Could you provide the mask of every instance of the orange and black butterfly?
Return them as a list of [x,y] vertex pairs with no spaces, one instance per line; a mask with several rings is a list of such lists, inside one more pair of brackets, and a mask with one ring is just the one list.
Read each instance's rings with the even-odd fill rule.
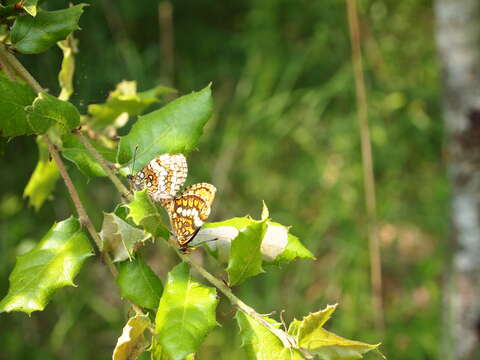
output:
[[164,154],[151,160],[145,168],[135,174],[133,178],[133,185],[136,191],[147,188],[148,193],[153,200],[161,203],[166,208],[184,184],[187,176],[188,170],[186,159],[183,154]]
[[198,231],[207,219],[211,211],[211,206],[215,197],[216,189],[213,185],[206,183],[198,183],[186,188],[184,192],[173,200],[167,210],[169,214],[172,226],[178,243],[183,251],[188,247],[188,243],[192,240]]

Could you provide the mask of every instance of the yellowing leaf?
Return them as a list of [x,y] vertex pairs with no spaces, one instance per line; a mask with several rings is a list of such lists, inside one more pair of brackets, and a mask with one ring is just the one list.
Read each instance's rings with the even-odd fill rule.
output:
[[104,213],[104,219],[101,232],[99,234],[102,240],[103,250],[113,253],[113,262],[123,261],[127,259],[131,259],[137,247],[138,246],[150,237],[150,235],[139,229],[133,226],[118,216],[114,213]]
[[73,93],[73,77],[75,69],[75,60],[74,55],[77,51],[77,41],[71,33],[66,39],[58,42],[57,44],[63,53],[63,57],[60,71],[58,75],[58,79],[61,90],[61,92],[58,97],[59,99],[67,101]]
[[[279,338],[253,318],[239,311],[236,314],[236,319],[240,329],[240,335],[242,339],[242,347],[244,347],[247,353],[247,358],[251,360],[299,360],[304,359],[297,350],[284,347]],[[275,323],[271,318],[264,317],[265,320],[272,323]]]
[[145,351],[148,344],[148,342],[144,335],[144,332],[151,323],[147,315],[136,315],[128,320],[127,324],[124,326],[122,334],[118,339],[116,346],[113,353],[113,360],[133,360],[137,359],[139,355]]
[[347,339],[339,336],[324,329],[323,326],[330,317],[336,308],[336,305],[329,305],[323,310],[310,314],[302,319],[302,321],[294,320],[290,326],[289,333],[297,337],[299,346],[305,349],[310,353],[317,356],[323,360],[350,360],[362,358],[365,353],[378,348],[379,344],[373,345],[357,341]]
[[29,204],[37,210],[41,207],[46,199],[50,196],[54,189],[57,181],[60,175],[57,167],[54,161],[50,159],[48,149],[42,138],[39,136],[36,141],[38,146],[39,158],[37,165],[26,187],[25,187],[23,196],[29,198]]

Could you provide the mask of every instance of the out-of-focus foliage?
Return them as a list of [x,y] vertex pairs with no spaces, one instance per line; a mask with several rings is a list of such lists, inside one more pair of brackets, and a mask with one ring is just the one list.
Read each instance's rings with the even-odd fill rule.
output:
[[[372,344],[382,339],[382,349],[389,359],[440,359],[439,344],[441,325],[440,289],[447,221],[447,189],[442,160],[442,128],[440,116],[439,77],[435,56],[431,0],[371,0],[359,2],[378,202],[379,236],[382,245],[386,330],[383,336],[373,329],[361,161],[345,3],[341,1],[272,0],[223,2],[211,0],[191,1],[172,1],[175,48],[175,73],[170,85],[184,94],[213,82],[215,111],[198,146],[202,151],[191,153],[189,183],[207,180],[219,188],[210,222],[247,214],[258,217],[258,202],[264,199],[269,205],[271,219],[294,226],[292,230],[313,253],[318,260],[293,263],[259,275],[235,288],[241,298],[260,312],[285,309],[286,323],[328,303],[342,304],[328,330]],[[157,9],[158,1],[148,0],[142,2],[101,0],[91,3],[78,24],[87,31],[80,31],[72,101],[86,112],[88,105],[102,103],[121,80],[136,80],[139,91],[156,87],[165,76],[165,57],[170,56],[160,40]],[[44,313],[33,313],[31,320],[22,314],[2,314],[2,328],[10,330],[0,335],[0,359],[81,359],[110,357],[117,338],[128,317],[119,310],[118,288],[101,263],[78,275],[75,282],[93,284],[56,294]],[[38,158],[34,136],[7,142],[0,172],[2,183],[0,194],[0,292],[4,296],[16,256],[31,249],[54,220],[67,217],[72,211],[63,184],[57,186],[55,203],[47,201],[37,213],[29,209],[21,194]],[[199,358],[245,359],[235,320],[220,304],[217,315],[224,328],[213,330],[200,350]],[[112,208],[119,196],[105,179],[95,178],[88,182],[71,164],[73,179],[98,230],[102,220],[100,209]],[[60,50],[54,47],[39,56],[21,58],[42,85],[58,94],[57,74],[62,60]],[[146,262],[164,279],[175,260],[168,248],[148,245]],[[42,1],[44,9],[55,10],[65,5],[60,0]]]

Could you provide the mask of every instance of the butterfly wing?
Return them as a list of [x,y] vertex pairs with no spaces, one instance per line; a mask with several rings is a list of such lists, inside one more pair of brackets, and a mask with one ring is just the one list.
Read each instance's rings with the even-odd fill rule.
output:
[[173,200],[170,210],[170,217],[178,242],[181,247],[185,247],[191,240],[207,219],[210,213],[212,204],[215,196],[216,189],[213,185],[206,183],[199,183],[188,187],[180,196]]
[[151,160],[149,164],[142,170],[137,173],[134,179],[134,186],[137,191],[147,187],[149,194],[154,201],[161,202],[165,206],[177,193],[184,184],[187,176],[188,170],[186,159],[183,154],[164,154]]

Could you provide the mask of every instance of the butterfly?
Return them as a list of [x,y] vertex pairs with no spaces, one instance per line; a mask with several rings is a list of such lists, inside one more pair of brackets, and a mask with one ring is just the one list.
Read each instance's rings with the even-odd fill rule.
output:
[[185,156],[182,154],[164,154],[151,160],[145,168],[135,174],[133,178],[133,187],[138,191],[147,188],[148,193],[155,202],[160,202],[164,207],[168,207],[170,203],[180,189],[184,185],[188,172],[188,168]]
[[198,183],[186,188],[181,195],[173,199],[167,209],[176,238],[181,250],[184,251],[187,249],[189,243],[195,236],[208,217],[211,211],[211,206],[215,197],[216,187],[208,183]]

